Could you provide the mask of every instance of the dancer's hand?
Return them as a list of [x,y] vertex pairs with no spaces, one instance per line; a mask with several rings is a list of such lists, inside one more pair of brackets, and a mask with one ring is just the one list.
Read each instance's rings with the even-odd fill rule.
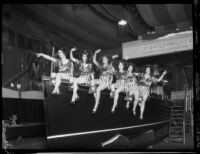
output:
[[96,54],[101,52],[101,49],[99,49],[95,51]]
[[118,55],[114,55],[113,54],[112,59],[120,57]]
[[163,75],[166,75],[167,73],[166,69],[163,73]]
[[72,52],[78,49],[75,47],[73,47],[70,51]]
[[40,57],[44,55],[42,53],[38,53],[37,56],[38,57]]
[[127,55],[125,58],[126,62],[127,61],[129,57]]

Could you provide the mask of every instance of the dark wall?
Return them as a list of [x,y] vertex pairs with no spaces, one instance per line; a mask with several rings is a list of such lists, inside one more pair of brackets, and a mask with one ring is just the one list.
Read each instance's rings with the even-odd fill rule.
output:
[[23,99],[19,99],[3,98],[3,103],[2,107],[3,107],[2,119],[5,120],[9,120],[9,116],[10,118],[13,114],[17,115],[18,118],[17,123],[24,123],[41,122],[45,122],[44,113],[44,101],[42,100],[37,100]]
[[[29,21],[24,20],[18,17],[13,13],[11,13],[8,17],[4,17],[2,21],[3,22],[2,29],[2,71],[2,81],[3,85],[12,78],[27,68],[31,63],[32,66],[31,59],[36,58],[35,56],[31,55],[30,55],[28,51],[39,52],[43,52],[48,54],[51,53],[52,49],[52,44],[47,40],[48,36],[39,28],[34,25]],[[18,83],[22,83],[22,88],[23,90],[27,90],[26,88],[29,80],[27,72],[22,77],[15,80],[12,82]]]

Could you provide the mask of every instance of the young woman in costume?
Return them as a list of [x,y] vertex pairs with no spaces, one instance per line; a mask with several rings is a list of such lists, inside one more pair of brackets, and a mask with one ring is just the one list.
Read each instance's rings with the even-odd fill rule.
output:
[[125,88],[126,74],[125,66],[125,62],[122,60],[118,62],[118,67],[116,71],[115,69],[116,83],[113,83],[111,86],[111,91],[110,96],[113,97],[114,95],[114,101],[111,112],[114,113],[115,111],[116,106],[117,108],[118,96],[119,98],[119,93],[124,92]]
[[126,107],[128,110],[130,102],[133,100],[133,96],[134,96],[133,109],[132,108],[133,112],[134,116],[136,113],[136,108],[138,103],[139,93],[137,81],[137,77],[138,73],[135,73],[135,65],[132,63],[128,63],[127,66],[127,71],[126,82],[125,86],[126,98],[125,98],[127,101]]
[[62,48],[58,50],[58,54],[57,52],[59,58],[55,58],[48,55],[42,53],[38,53],[37,56],[38,57],[42,57],[55,63],[57,63],[58,67],[59,67],[58,72],[57,74],[56,72],[56,77],[54,90],[53,90],[52,94],[56,95],[60,95],[61,94],[59,88],[59,87],[61,83],[61,79],[65,79],[70,81],[71,82],[72,77],[73,79],[73,63],[69,60],[71,59],[66,58],[66,56],[64,52],[65,50],[66,49]]
[[71,103],[74,104],[77,99],[78,101],[79,97],[77,93],[78,87],[79,84],[83,84],[90,85],[91,80],[95,79],[94,78],[94,74],[92,66],[92,63],[89,62],[89,58],[87,50],[86,52],[85,50],[82,54],[82,58],[81,60],[75,59],[73,55],[73,51],[77,50],[75,49],[77,48],[72,48],[70,51],[70,59],[74,62],[79,65],[78,69],[79,67],[80,76],[77,78],[74,77],[73,80],[73,93]]
[[142,100],[141,101],[139,104],[140,108],[140,117],[141,121],[143,119],[143,115],[145,107],[145,104],[150,93],[150,87],[153,82],[155,83],[156,82],[160,82],[163,78],[166,75],[167,71],[164,71],[160,77],[158,78],[153,77],[151,74],[151,66],[149,65],[148,64],[145,68],[145,72],[143,73],[142,74],[140,77],[141,78],[139,82],[138,81],[139,94],[139,98],[140,96]]
[[[99,103],[101,91],[107,88],[109,89],[111,84],[113,80],[113,77],[114,69],[112,65],[112,61],[110,64],[108,56],[103,56],[102,59],[102,64],[99,64],[96,59],[97,54],[100,53],[101,49],[97,49],[99,50],[96,50],[93,58],[93,62],[97,67],[100,71],[100,74],[99,79],[95,79],[91,81],[91,86],[90,93],[94,93],[95,100],[95,104],[92,113],[96,113]],[[112,56],[113,59],[119,56],[117,55]],[[96,84],[98,87],[95,89]]]

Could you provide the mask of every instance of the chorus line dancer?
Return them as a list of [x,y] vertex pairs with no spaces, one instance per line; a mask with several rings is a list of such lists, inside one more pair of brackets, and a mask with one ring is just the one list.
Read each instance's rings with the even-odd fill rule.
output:
[[[113,75],[114,69],[112,65],[112,61],[110,64],[108,56],[103,56],[102,59],[102,64],[99,64],[96,59],[96,55],[100,52],[101,52],[101,49],[97,49],[99,50],[96,50],[93,58],[93,62],[97,67],[100,71],[100,74],[99,79],[95,79],[91,81],[91,84],[90,93],[94,93],[95,100],[95,104],[92,112],[93,114],[96,113],[97,109],[99,105],[100,95],[101,91],[107,88],[110,89],[110,86],[113,80]],[[117,55],[112,56],[113,59],[119,56]],[[95,91],[95,85],[98,85],[97,89]]]
[[78,87],[79,84],[83,84],[90,85],[91,80],[95,79],[94,78],[94,74],[92,66],[92,63],[89,62],[88,52],[86,51],[85,50],[82,54],[82,60],[77,60],[79,59],[74,58],[73,54],[74,53],[72,52],[76,50],[76,48],[72,48],[70,51],[70,59],[74,62],[79,65],[80,76],[77,78],[74,77],[73,80],[73,94],[71,102],[72,104],[76,103],[74,102],[79,99],[79,97],[77,93]]
[[125,86],[126,98],[127,102],[126,107],[128,110],[130,102],[133,100],[133,96],[134,96],[133,109],[132,109],[134,116],[136,113],[136,108],[138,103],[139,95],[139,91],[138,87],[137,80],[136,76],[139,74],[134,72],[135,66],[133,63],[128,63],[127,66],[128,67],[127,70],[126,82]]
[[59,88],[59,87],[61,83],[61,79],[65,79],[69,81],[70,82],[72,82],[73,76],[73,63],[69,60],[71,59],[66,58],[66,56],[64,52],[65,50],[64,48],[60,48],[58,51],[58,57],[60,58],[55,58],[50,56],[43,53],[39,53],[38,52],[37,57],[42,57],[55,63],[57,63],[59,68],[58,73],[56,73],[56,77],[54,90],[52,92],[53,95],[59,95],[61,94]]
[[156,78],[151,75],[151,66],[149,65],[148,64],[145,68],[145,72],[141,74],[141,79],[138,83],[139,92],[139,96],[143,98],[142,99],[140,103],[139,102],[140,108],[140,117],[141,121],[143,119],[143,115],[145,107],[145,104],[150,93],[150,86],[151,86],[153,82],[160,82],[163,78],[166,75],[167,71],[164,71],[162,75],[161,75],[159,79]]
[[125,66],[125,62],[122,60],[118,62],[118,67],[116,71],[115,69],[116,83],[113,83],[111,86],[111,91],[110,95],[112,98],[114,94],[114,102],[112,108],[111,113],[114,113],[115,111],[116,106],[117,108],[118,97],[119,99],[119,93],[124,92],[125,88],[126,73]]

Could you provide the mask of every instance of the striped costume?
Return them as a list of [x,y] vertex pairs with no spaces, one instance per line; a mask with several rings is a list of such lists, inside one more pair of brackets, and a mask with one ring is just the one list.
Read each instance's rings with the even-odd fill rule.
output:
[[83,78],[84,78],[86,85],[89,85],[92,79],[93,72],[92,65],[90,62],[87,66],[84,66],[82,61],[79,61],[79,69],[81,73],[80,72],[80,77]]
[[59,68],[58,73],[64,73],[69,76],[72,76],[71,72],[72,62],[70,61],[67,62],[69,63],[63,64],[61,60],[58,59],[57,62]]
[[[72,69],[73,65],[74,64],[70,61],[67,61],[69,62],[65,64],[64,65],[60,59],[57,59],[56,64],[58,66],[58,70],[57,75],[59,74],[60,75],[62,79],[67,80],[67,82],[71,82],[70,81],[73,76],[71,69]],[[56,74],[53,75],[52,73],[51,79],[53,84],[55,84],[56,76]]]
[[136,77],[133,73],[129,74],[127,72],[125,87],[125,92],[128,92],[133,91],[134,93],[138,91],[138,86]]
[[151,76],[149,78],[145,79],[143,75],[142,79],[138,82],[139,94],[139,96],[147,95],[148,97],[150,93],[150,88],[152,83],[155,82],[156,82],[156,78]]
[[113,69],[112,65],[109,65],[106,67],[101,66],[99,67],[100,71],[100,79],[99,77],[100,81],[101,82],[107,84],[109,84],[109,86],[112,82],[112,78],[114,71],[114,67]]
[[127,73],[125,71],[123,72],[117,72],[115,73],[116,77],[115,89],[116,88],[122,87],[125,88],[125,85]]

